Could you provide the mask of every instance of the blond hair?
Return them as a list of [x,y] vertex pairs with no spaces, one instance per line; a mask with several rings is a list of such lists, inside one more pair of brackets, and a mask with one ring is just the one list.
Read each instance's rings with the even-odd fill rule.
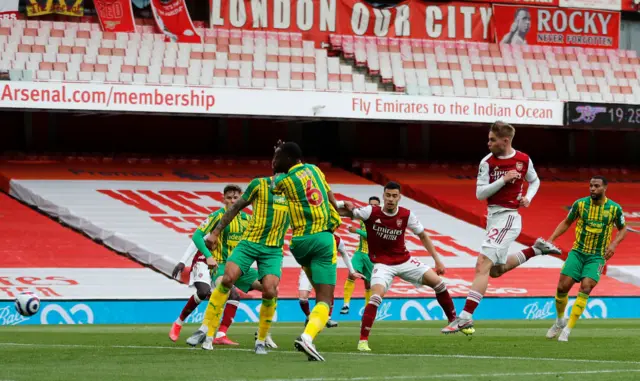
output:
[[497,137],[502,138],[509,137],[512,141],[515,134],[515,128],[509,124],[501,121],[497,121],[491,125],[490,131],[494,133]]

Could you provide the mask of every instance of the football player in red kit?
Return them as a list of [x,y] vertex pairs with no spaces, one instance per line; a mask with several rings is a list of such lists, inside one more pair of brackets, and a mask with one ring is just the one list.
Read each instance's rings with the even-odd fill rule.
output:
[[[394,182],[390,182],[384,187],[383,206],[371,205],[356,209],[350,202],[339,202],[339,207],[344,215],[363,221],[366,227],[370,258],[374,266],[371,281],[371,287],[372,295],[364,310],[361,326],[361,334],[358,346],[358,351],[369,351],[368,338],[379,307],[386,292],[391,285],[394,278],[398,277],[419,287],[425,285],[434,289],[438,301],[450,322],[454,320],[456,316],[455,307],[444,282],[438,275],[445,273],[445,268],[423,226],[414,214],[409,210],[398,205],[401,198],[400,185]],[[433,258],[435,262],[435,271],[415,258],[412,258],[405,245],[405,233],[407,229],[419,237],[423,245]]]
[[[474,333],[472,315],[487,289],[489,277],[498,277],[524,263],[529,259],[537,255],[548,254],[560,254],[560,250],[552,244],[540,238],[536,241],[534,245],[519,252],[509,255],[508,251],[511,244],[515,242],[520,233],[522,224],[518,211],[518,207],[528,207],[540,186],[540,181],[528,155],[512,148],[512,141],[516,131],[511,125],[498,121],[491,126],[488,138],[488,147],[491,153],[482,159],[478,172],[476,194],[478,200],[487,200],[488,207],[486,232],[477,261],[475,269],[475,277],[467,298],[464,308],[456,320],[443,329],[442,333],[454,333],[460,331],[466,334]],[[523,194],[525,180],[530,184],[524,196]]]

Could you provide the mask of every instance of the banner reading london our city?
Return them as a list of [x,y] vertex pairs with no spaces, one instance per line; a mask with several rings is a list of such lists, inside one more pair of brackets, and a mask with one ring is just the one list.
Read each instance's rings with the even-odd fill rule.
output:
[[617,49],[619,45],[620,23],[620,13],[600,10],[541,7],[524,7],[512,5],[496,5],[493,8],[497,42],[501,44],[574,46],[583,47]]
[[361,0],[219,0],[210,0],[211,12],[210,22],[212,27],[303,33],[305,39],[321,42],[328,42],[330,34],[342,34],[359,36],[398,37],[445,40],[489,42],[494,42],[491,5],[486,3],[443,2],[439,3],[416,0],[407,0],[392,7],[381,9],[373,7]]

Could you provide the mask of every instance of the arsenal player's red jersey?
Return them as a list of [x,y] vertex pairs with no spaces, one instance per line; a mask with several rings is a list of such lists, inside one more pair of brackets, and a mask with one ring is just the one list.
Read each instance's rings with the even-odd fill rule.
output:
[[367,232],[367,240],[369,247],[369,255],[372,262],[388,265],[395,265],[404,263],[410,259],[410,254],[406,247],[405,240],[405,233],[407,228],[411,229],[414,234],[419,234],[423,232],[424,228],[413,213],[407,209],[400,206],[394,214],[387,214],[380,206],[369,206],[354,210],[354,217],[363,220],[365,224]]
[[508,172],[512,170],[518,171],[521,176],[506,184],[498,191],[486,200],[489,206],[494,205],[510,209],[517,209],[520,205],[520,200],[523,196],[524,182],[533,182],[538,177],[528,155],[519,151],[514,151],[514,153],[508,156],[498,157],[492,154],[487,155],[480,163],[477,182],[478,185],[485,185],[493,183],[501,178]]

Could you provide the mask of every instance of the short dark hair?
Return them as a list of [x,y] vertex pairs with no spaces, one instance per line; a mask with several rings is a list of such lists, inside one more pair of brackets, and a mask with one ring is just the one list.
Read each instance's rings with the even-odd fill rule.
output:
[[234,184],[230,184],[226,186],[225,187],[223,190],[223,195],[224,195],[228,192],[235,192],[242,193],[242,188],[239,186]]
[[600,175],[595,175],[594,177],[593,175],[591,179],[601,180],[604,186],[608,185],[608,181],[604,176]]
[[381,202],[379,197],[375,196],[371,196],[368,201],[370,202],[373,201],[377,201],[379,203]]
[[298,160],[302,160],[302,155],[303,157],[302,151],[300,147],[297,143],[293,142],[286,142],[279,146],[279,147],[283,153],[287,155],[289,157],[297,161]]
[[389,181],[385,186],[384,188],[385,192],[387,190],[396,190],[401,191],[401,185],[398,183],[393,181]]

